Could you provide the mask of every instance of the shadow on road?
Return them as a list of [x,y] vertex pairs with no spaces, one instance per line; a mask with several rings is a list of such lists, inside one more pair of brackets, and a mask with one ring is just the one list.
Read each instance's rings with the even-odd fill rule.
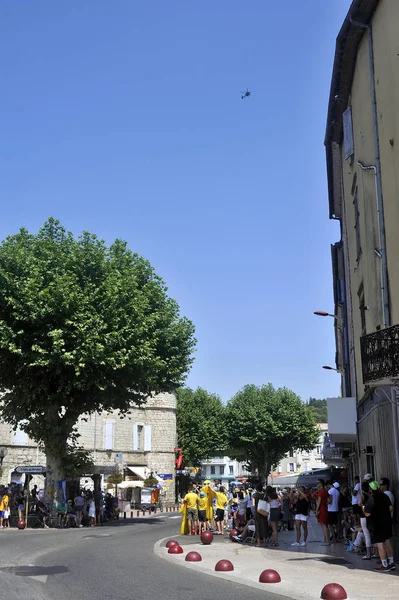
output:
[[17,576],[26,577],[43,576],[54,575],[64,573],[69,573],[69,568],[62,566],[51,566],[47,567],[35,566],[17,566],[15,567],[6,567],[0,568],[0,572],[5,573],[11,574]]
[[[165,518],[160,518],[153,517],[149,518],[142,518],[136,519],[138,518],[118,520],[112,522],[104,523],[102,527],[122,527],[131,525],[142,524],[146,524],[150,525],[157,524],[165,522]],[[101,529],[101,525],[95,529]]]

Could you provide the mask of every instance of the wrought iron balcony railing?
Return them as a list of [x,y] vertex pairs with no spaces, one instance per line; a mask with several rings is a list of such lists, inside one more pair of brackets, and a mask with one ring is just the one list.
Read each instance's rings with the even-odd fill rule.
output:
[[360,338],[363,376],[363,382],[366,383],[388,380],[392,378],[399,377],[399,324],[391,327],[371,333]]
[[322,454],[324,459],[342,459],[343,457],[343,449],[339,447],[332,446],[329,444],[325,444],[323,447]]

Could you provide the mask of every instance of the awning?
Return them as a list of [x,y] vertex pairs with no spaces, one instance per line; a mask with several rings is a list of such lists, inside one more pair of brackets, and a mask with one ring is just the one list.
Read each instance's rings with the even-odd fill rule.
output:
[[121,489],[125,489],[139,487],[143,487],[144,483],[143,481],[124,481],[119,484],[118,485],[117,487]]
[[130,472],[134,475],[135,475],[144,481],[146,478],[146,474],[145,474],[147,467],[145,466],[136,466],[134,465],[130,466],[128,465],[127,467]]

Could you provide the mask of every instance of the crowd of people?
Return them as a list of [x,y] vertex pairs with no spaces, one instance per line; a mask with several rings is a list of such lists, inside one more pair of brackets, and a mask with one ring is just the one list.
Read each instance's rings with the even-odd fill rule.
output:
[[318,498],[316,512],[317,518],[323,529],[325,546],[337,543],[344,539],[348,551],[362,554],[362,559],[368,561],[379,557],[379,563],[374,569],[378,571],[389,572],[395,569],[394,554],[391,540],[395,498],[390,490],[390,482],[388,478],[382,478],[377,482],[369,473],[364,476],[362,483],[359,476],[355,477],[353,489],[350,491],[347,486],[341,490],[338,482],[318,480]]
[[356,475],[352,490],[336,481],[319,479],[317,489],[311,490],[300,487],[278,491],[274,487],[258,484],[255,489],[243,485],[229,490],[219,485],[212,486],[207,482],[203,485],[193,485],[184,498],[181,510],[183,514],[181,530],[182,534],[197,535],[208,529],[218,535],[223,535],[226,529],[235,529],[234,542],[245,543],[249,537],[258,548],[263,545],[279,547],[279,536],[282,531],[295,530],[295,540],[291,545],[295,547],[306,547],[308,538],[308,519],[313,511],[322,528],[325,547],[344,542],[348,551],[361,553],[364,560],[380,559],[374,570],[388,572],[396,569],[391,541],[394,503],[394,497],[390,489],[390,479],[382,478],[376,482],[368,472],[361,481]]
[[72,498],[58,503],[56,507],[56,522],[52,517],[50,507],[46,502],[42,490],[38,490],[36,485],[30,490],[23,485],[11,485],[7,487],[0,487],[0,530],[9,528],[25,522],[27,517],[31,525],[44,528],[48,528],[53,525],[60,528],[91,526],[118,518],[119,514],[118,501],[109,493],[105,494],[101,491],[83,490],[78,493]]

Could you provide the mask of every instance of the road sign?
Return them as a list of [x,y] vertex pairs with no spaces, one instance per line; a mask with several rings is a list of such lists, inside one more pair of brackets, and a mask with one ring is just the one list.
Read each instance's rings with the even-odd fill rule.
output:
[[115,453],[115,463],[122,463],[123,461],[123,454],[121,453]]
[[20,466],[16,467],[15,471],[20,474],[44,474],[46,471],[46,467],[40,466]]
[[164,481],[169,480],[173,480],[173,475],[171,474],[161,474],[157,473],[158,477],[164,480]]

